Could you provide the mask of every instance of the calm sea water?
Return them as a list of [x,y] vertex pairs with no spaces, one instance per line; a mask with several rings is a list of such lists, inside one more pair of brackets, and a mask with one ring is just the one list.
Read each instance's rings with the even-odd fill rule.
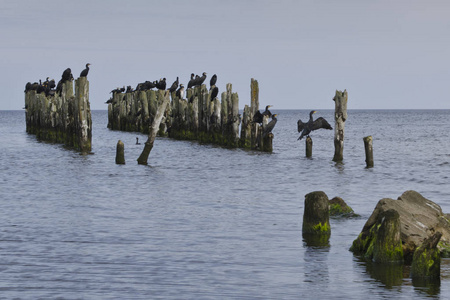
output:
[[[299,118],[308,119],[308,110],[271,110],[279,115],[274,132],[274,154],[230,149],[159,137],[150,155],[148,166],[139,166],[136,161],[144,145],[135,145],[136,136],[144,143],[146,135],[107,130],[107,111],[93,111],[93,155],[81,155],[60,145],[41,142],[25,132],[24,111],[0,111],[0,299],[308,299],[415,298],[430,297],[450,299],[450,262],[446,259],[442,261],[441,283],[429,285],[413,282],[408,276],[408,269],[387,270],[361,260],[348,251],[378,201],[383,198],[396,198],[407,190],[415,190],[441,206],[445,212],[450,212],[450,110],[400,110],[350,110],[345,133],[344,164],[336,164],[331,160],[334,154],[333,131],[320,130],[313,133],[313,159],[305,158],[304,141],[297,141],[296,123]],[[331,220],[332,233],[329,247],[319,248],[309,247],[303,242],[301,231],[305,193],[322,190],[330,197],[341,196],[362,218]],[[375,168],[365,169],[363,137],[373,135]],[[118,139],[125,143],[126,165],[115,165],[115,150]],[[315,116],[323,116],[334,126],[333,111],[318,111]]]

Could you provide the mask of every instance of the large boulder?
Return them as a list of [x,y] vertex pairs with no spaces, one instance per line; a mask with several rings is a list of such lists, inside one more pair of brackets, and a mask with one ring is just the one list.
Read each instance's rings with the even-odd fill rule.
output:
[[450,245],[450,222],[447,215],[443,214],[441,207],[437,204],[425,198],[417,192],[413,191],[405,191],[397,200],[386,198],[380,200],[376,206],[372,214],[365,224],[359,236],[354,242],[350,250],[357,253],[361,253],[365,255],[373,242],[374,231],[378,225],[381,214],[389,210],[393,210],[397,211],[400,217],[400,236],[402,243],[404,258],[405,262],[411,263],[413,254],[416,248],[422,244],[425,239],[430,237],[436,232],[441,232],[442,236],[438,246],[442,256],[448,256]]

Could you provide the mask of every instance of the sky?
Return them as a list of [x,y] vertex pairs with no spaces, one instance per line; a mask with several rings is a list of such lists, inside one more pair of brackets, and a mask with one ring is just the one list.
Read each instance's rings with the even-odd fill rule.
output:
[[30,1],[20,0],[0,0],[0,110],[19,110],[24,107],[24,84],[49,77],[58,81],[64,69],[70,67],[76,79],[87,63],[91,64],[89,73],[91,109],[107,109],[106,102],[115,88],[130,85],[134,87],[141,82],[167,78],[168,86],[179,77],[180,83],[187,85],[191,73],[200,74],[206,71],[208,86],[210,76],[217,73],[217,85],[221,94],[229,82],[234,92],[238,92],[241,108],[250,103],[250,78],[258,79],[260,108],[270,104],[275,109],[334,109],[333,98],[337,90],[348,90],[348,109],[450,109],[450,1],[442,0],[277,0],[273,1],[227,0],[145,0],[141,1],[49,0]]

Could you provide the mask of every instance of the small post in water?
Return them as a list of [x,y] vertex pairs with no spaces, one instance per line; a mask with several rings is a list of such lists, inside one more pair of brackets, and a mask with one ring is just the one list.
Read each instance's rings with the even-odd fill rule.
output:
[[312,158],[312,149],[313,143],[312,139],[308,136],[305,141],[306,147],[306,157],[310,158],[311,156]]
[[372,143],[373,139],[372,136],[368,136],[363,138],[365,149],[366,163],[366,167],[369,168],[373,167],[374,166],[373,155],[373,147]]
[[120,139],[117,144],[116,151],[116,164],[125,164],[124,149],[124,144]]

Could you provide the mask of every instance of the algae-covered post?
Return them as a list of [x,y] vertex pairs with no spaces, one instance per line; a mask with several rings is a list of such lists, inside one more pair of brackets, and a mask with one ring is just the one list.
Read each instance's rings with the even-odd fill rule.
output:
[[327,196],[324,192],[320,191],[316,191],[305,195],[304,211],[303,220],[302,231],[303,237],[308,243],[308,240],[312,240],[316,243],[324,245],[328,243],[329,238],[331,234],[331,230],[329,222],[329,201]]
[[433,279],[440,278],[440,269],[441,257],[439,249],[436,248],[442,236],[442,232],[437,232],[425,240],[416,250],[415,250],[411,267],[411,277],[419,277]]
[[379,226],[377,226],[377,233],[373,247],[373,261],[380,263],[403,263],[403,255],[402,242],[400,236],[401,231],[400,230],[400,217],[398,211],[391,209],[384,212],[379,215]]
[[335,153],[332,161],[339,162],[343,162],[344,134],[345,122],[347,118],[347,103],[348,95],[346,90],[343,92],[337,90],[335,96],[333,99],[335,102],[335,135],[334,139]]
[[373,148],[372,143],[373,139],[372,136],[368,136],[363,138],[365,148],[366,166],[368,168],[370,168],[374,166],[373,155]]
[[148,165],[148,158],[151,151],[153,147],[154,141],[159,130],[161,121],[164,115],[167,106],[170,102],[170,91],[166,90],[163,97],[162,102],[158,105],[157,109],[156,114],[152,123],[149,134],[148,139],[145,144],[144,148],[138,160],[138,164]]

